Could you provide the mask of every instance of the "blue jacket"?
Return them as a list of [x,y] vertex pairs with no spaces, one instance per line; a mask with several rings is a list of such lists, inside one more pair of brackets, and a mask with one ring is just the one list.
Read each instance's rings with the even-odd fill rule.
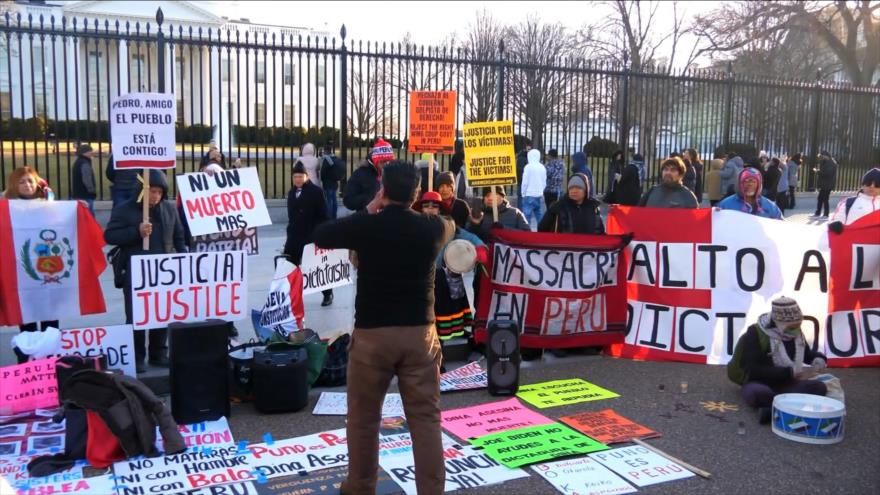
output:
[[587,163],[587,155],[583,152],[577,152],[572,155],[572,166],[571,171],[572,175],[578,173],[583,173],[588,177],[589,185],[588,197],[593,197],[595,190],[593,184],[593,174],[591,169]]
[[776,204],[771,200],[761,195],[757,195],[758,209],[753,209],[751,205],[743,200],[739,194],[735,194],[724,199],[717,205],[720,209],[733,210],[773,219],[783,219],[782,213]]

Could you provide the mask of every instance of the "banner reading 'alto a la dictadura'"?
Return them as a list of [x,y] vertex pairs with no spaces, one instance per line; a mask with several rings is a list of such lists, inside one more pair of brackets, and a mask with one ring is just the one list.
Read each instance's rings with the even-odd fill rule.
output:
[[763,313],[769,312],[773,298],[783,295],[796,299],[804,314],[803,330],[808,343],[828,356],[830,366],[880,366],[880,212],[869,215],[846,227],[841,234],[829,233],[825,225],[806,225],[762,218],[735,211],[691,210],[615,207],[609,213],[608,232],[635,234],[623,257],[627,290],[627,330],[625,342],[610,346],[611,355],[640,359],[669,360],[715,364],[728,363],[738,338]]

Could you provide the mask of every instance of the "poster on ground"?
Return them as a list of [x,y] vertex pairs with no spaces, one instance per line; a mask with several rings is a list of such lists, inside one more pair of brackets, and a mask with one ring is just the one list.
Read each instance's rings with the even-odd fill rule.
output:
[[[347,415],[347,392],[322,392],[312,411],[312,415]],[[383,404],[382,413],[382,417],[393,416],[403,416],[404,414],[402,399],[400,393],[386,393]]]
[[303,279],[303,295],[315,293],[324,290],[351,284],[353,281],[352,277],[353,269],[349,256],[349,251],[345,249],[320,249],[313,242],[303,247],[303,254],[300,267]]
[[589,453],[608,449],[607,446],[558,423],[554,423],[546,425],[533,426],[505,431],[469,440],[471,444],[502,464],[512,468],[572,455]]
[[61,349],[51,357],[57,357],[69,355],[77,355],[85,357],[90,357],[104,354],[107,358],[107,369],[119,369],[126,375],[136,377],[134,349],[132,325],[114,325],[61,330]]
[[594,439],[606,444],[629,442],[635,439],[642,439],[660,437],[660,433],[632,421],[620,415],[611,409],[606,409],[599,411],[590,411],[562,417],[559,420]]
[[604,465],[628,481],[639,487],[643,487],[651,485],[695,476],[694,474],[678,464],[662,456],[643,446],[637,445],[629,447],[622,447],[602,452],[591,453],[589,457]]
[[175,125],[177,118],[176,101],[173,93],[129,93],[112,98],[110,108],[110,121],[111,141],[113,145],[113,161],[115,169],[140,168],[157,168],[161,169],[174,168],[176,159],[176,148]]
[[453,154],[456,135],[456,112],[457,92],[447,90],[445,91],[410,91],[408,150],[412,153],[419,153],[426,152],[430,153]]
[[589,457],[582,457],[555,461],[535,465],[530,468],[542,477],[561,493],[565,495],[608,495],[632,493],[638,491],[616,474]]
[[515,160],[513,124],[511,121],[494,121],[464,124],[463,131],[463,140],[465,155],[465,168],[468,184],[472,187],[499,186],[513,185],[517,183]]
[[217,319],[235,321],[246,317],[248,309],[247,257],[243,251],[213,253],[185,253],[133,256],[131,260],[133,323],[134,329],[145,329],[166,327],[172,322],[190,322]]
[[39,408],[52,408],[58,406],[58,400],[57,381],[55,369],[55,362],[57,358],[47,358],[0,368],[0,414],[8,415],[26,411],[32,411]]
[[598,386],[579,378],[574,378],[524,385],[520,387],[516,395],[521,399],[539,408],[545,408],[618,397],[617,393]]
[[234,251],[243,251],[249,256],[254,256],[259,254],[259,245],[257,231],[256,227],[247,227],[249,228],[238,229],[230,231],[221,232],[194,237],[194,246],[193,251],[198,253],[203,252]]
[[448,371],[440,375],[440,391],[443,392],[478,389],[488,387],[487,374],[482,367],[479,361],[475,361],[453,370]]
[[272,224],[259,181],[256,167],[248,167],[220,171],[210,174],[203,172],[176,175],[177,191],[181,198],[181,204],[190,232],[195,236],[268,225]]
[[466,440],[486,435],[527,426],[552,424],[552,420],[523,406],[521,402],[515,398],[502,401],[481,404],[463,408],[441,411],[441,426],[461,439]]

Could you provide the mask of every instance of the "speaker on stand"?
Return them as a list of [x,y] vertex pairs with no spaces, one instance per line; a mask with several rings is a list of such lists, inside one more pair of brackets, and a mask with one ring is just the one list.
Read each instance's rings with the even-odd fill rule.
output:
[[508,396],[513,395],[518,391],[519,371],[521,360],[519,345],[519,326],[517,322],[512,320],[491,320],[487,324],[488,340],[486,349],[487,355],[487,374],[489,394],[495,396]]
[[229,418],[230,412],[228,367],[228,338],[232,326],[231,322],[213,319],[201,322],[185,323],[173,323],[169,325],[169,348],[171,399],[171,407],[172,415],[179,425],[219,419],[222,415]]

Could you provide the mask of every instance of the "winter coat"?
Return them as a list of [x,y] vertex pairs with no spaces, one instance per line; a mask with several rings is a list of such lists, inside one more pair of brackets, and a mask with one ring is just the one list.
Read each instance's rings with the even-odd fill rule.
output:
[[[512,230],[531,231],[531,228],[520,210],[510,205],[510,203],[505,199],[499,202],[498,207],[498,216],[499,222],[503,228]],[[481,220],[478,224],[469,223],[468,230],[477,235],[484,241],[488,242],[493,224],[493,215],[491,206],[483,208],[483,216]]]
[[778,186],[782,173],[778,166],[771,165],[762,176],[764,176],[763,183],[763,194],[768,198],[774,201],[776,200],[776,195]]
[[775,202],[762,195],[756,196],[757,208],[753,208],[750,204],[745,201],[739,193],[726,197],[716,205],[721,209],[738,211],[766,218],[777,219],[783,219],[783,215],[781,211],[778,207]]
[[[772,387],[781,386],[795,380],[792,367],[775,366],[770,353],[770,338],[760,328],[757,323],[749,327],[736,343],[733,356],[727,366],[728,377],[734,382],[741,385],[751,381],[760,382]],[[817,357],[827,360],[824,354],[813,351],[808,343],[804,348],[804,363],[811,363]],[[795,356],[795,340],[783,342],[787,356],[793,360]]]
[[615,199],[617,204],[634,206],[638,204],[642,193],[642,189],[639,177],[640,170],[638,166],[635,162],[631,162],[623,168],[620,180],[615,189]]
[[605,234],[604,225],[599,210],[599,202],[593,199],[585,199],[580,205],[566,196],[551,204],[538,226],[538,232],[589,234]]
[[307,180],[303,185],[300,196],[296,198],[296,188],[294,187],[289,191],[287,199],[287,211],[288,215],[287,236],[284,248],[284,254],[288,255],[296,265],[300,265],[304,246],[312,242],[312,233],[317,226],[328,219],[327,210],[323,189],[317,185]]
[[800,165],[793,161],[794,160],[789,160],[786,165],[786,172],[788,176],[788,182],[790,187],[798,188],[799,177],[799,173]]
[[554,193],[561,193],[564,179],[564,173],[565,167],[563,161],[557,158],[550,160],[546,166],[546,174],[547,172],[545,192]]
[[638,206],[660,208],[684,208],[695,209],[699,207],[695,196],[692,191],[680,183],[668,184],[665,183],[652,187],[641,199]]
[[779,167],[780,173],[779,179],[777,183],[776,192],[779,193],[787,193],[789,189],[789,182],[788,165],[784,164],[780,161],[781,166]]
[[543,197],[543,193],[546,187],[547,171],[545,167],[540,161],[540,151],[536,150],[532,150],[527,153],[528,162],[523,172],[521,189],[523,197]]
[[140,184],[137,178],[142,172],[142,169],[115,169],[112,154],[105,168],[105,177],[113,183],[112,189],[122,191],[129,190],[140,189]]
[[697,162],[693,164],[695,171],[696,176],[695,183],[695,188],[693,191],[697,197],[698,203],[702,203],[704,188],[704,166],[701,162]]
[[696,192],[696,184],[697,176],[696,169],[693,165],[688,162],[686,165],[686,170],[685,174],[683,178],[683,185],[689,189],[693,192]]
[[721,191],[722,195],[726,195],[730,193],[736,192],[737,188],[736,186],[739,175],[744,167],[742,158],[738,156],[734,156],[734,157],[726,161],[720,172],[721,184]]
[[458,228],[465,228],[469,219],[471,214],[471,210],[467,202],[461,199],[459,199],[453,196],[450,202],[443,201],[445,207]]
[[837,164],[833,158],[827,156],[823,156],[819,164],[819,168],[817,186],[818,189],[827,189],[832,190],[836,188]]
[[612,160],[608,168],[607,177],[607,181],[605,193],[607,195],[617,188],[617,183],[615,180],[615,174],[622,174],[623,170],[625,167],[623,160]]
[[582,173],[587,176],[589,184],[589,193],[588,197],[592,197],[595,190],[593,180],[593,173],[587,162],[587,155],[583,152],[577,152],[572,155],[572,163],[571,174]]
[[79,156],[72,167],[71,180],[72,187],[71,198],[76,199],[96,199],[96,184],[94,171],[91,159],[84,156]]
[[343,196],[343,203],[346,208],[353,211],[362,211],[373,200],[381,185],[381,177],[379,172],[375,166],[369,162],[365,162],[353,172],[350,178],[346,183]]
[[322,186],[320,175],[321,161],[316,155],[315,145],[311,143],[306,143],[301,150],[301,156],[296,160],[302,163],[308,176],[310,182],[320,187]]
[[710,201],[716,201],[721,200],[724,196],[724,192],[722,188],[722,181],[720,173],[724,165],[724,161],[720,159],[713,159],[710,163],[710,169],[706,176],[706,190],[707,196]]
[[[872,197],[860,192],[856,196],[840,200],[829,222],[834,222],[839,221],[846,225],[850,224],[865,216],[880,210],[880,196]],[[846,202],[852,200],[848,213],[846,210]]]

